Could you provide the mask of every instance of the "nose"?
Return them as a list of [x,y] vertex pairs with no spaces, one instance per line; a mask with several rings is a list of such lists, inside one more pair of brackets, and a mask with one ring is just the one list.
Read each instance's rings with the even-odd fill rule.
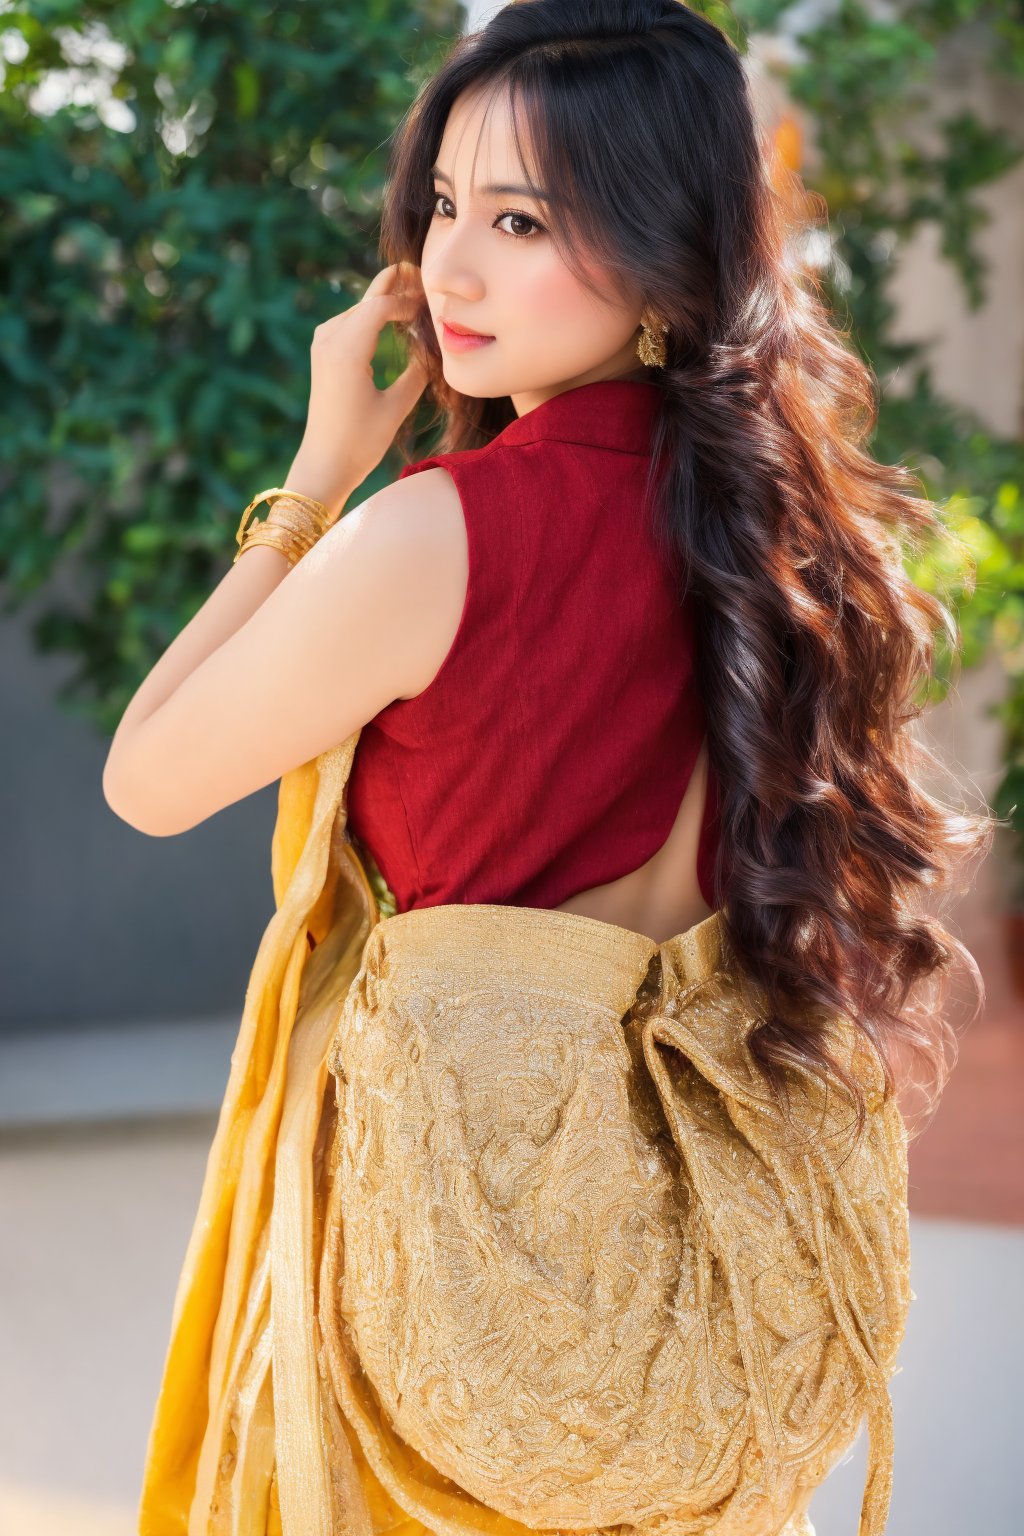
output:
[[436,226],[428,233],[421,258],[421,277],[425,291],[438,297],[453,295],[470,303],[480,300],[487,291],[475,234],[468,225],[451,224],[435,235]]

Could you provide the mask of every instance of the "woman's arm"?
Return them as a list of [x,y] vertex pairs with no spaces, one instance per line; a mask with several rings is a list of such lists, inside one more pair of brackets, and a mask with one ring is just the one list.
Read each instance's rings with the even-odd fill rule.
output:
[[[395,698],[411,696],[425,687],[441,664],[455,634],[469,576],[465,530],[445,470],[438,468],[392,484],[342,517],[293,568],[277,550],[259,546],[246,551],[178,641],[179,653],[162,677],[156,667],[144,686],[155,685],[144,705],[145,715],[118,727],[104,772],[103,787],[108,804],[123,820],[154,837],[180,834],[347,738]],[[209,653],[194,666],[195,655],[205,647]]]
[[[104,780],[104,793],[107,789],[107,777],[135,730],[186,680],[206,658],[239,630],[271,594],[292,568],[283,553],[267,545],[256,545],[232,565],[200,609],[162,655],[133,696],[118,725],[108,756]],[[283,486],[321,501],[337,516],[354,487],[339,492],[336,478],[329,477],[306,460],[300,448]]]
[[[408,562],[430,527],[399,515],[410,506],[408,494],[395,485],[335,523],[293,569],[281,551],[260,544],[246,550],[136,691],[115,732],[103,774],[103,794],[119,816],[156,836],[182,831],[340,741],[400,693],[410,675],[407,622],[422,613],[416,602],[400,611],[395,631],[379,645],[380,620],[416,573]],[[413,318],[423,293],[417,269],[402,262],[378,272],[360,301],[315,329],[311,353],[311,391],[305,433],[284,488],[313,496],[335,514],[380,461],[427,382],[423,363],[415,359],[386,391],[376,389],[371,362],[384,324]]]

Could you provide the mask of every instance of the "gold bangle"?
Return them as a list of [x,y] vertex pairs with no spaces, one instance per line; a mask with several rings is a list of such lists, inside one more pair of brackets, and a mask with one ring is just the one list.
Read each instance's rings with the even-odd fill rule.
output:
[[251,530],[242,547],[234,557],[233,564],[248,550],[258,545],[263,545],[276,548],[286,557],[293,566],[306,554],[316,540],[311,538],[300,541],[295,540],[286,530],[273,527],[265,528],[260,524]]
[[295,530],[266,520],[262,522],[257,521],[247,532],[243,542],[233,558],[233,564],[249,549],[260,544],[278,548],[294,566],[317,541],[318,534],[316,529]]
[[[284,488],[275,487],[262,492],[249,503],[242,516],[236,538],[239,548],[233,559],[234,564],[244,551],[255,544],[263,544],[278,548],[294,566],[332,524],[333,520],[327,507],[316,499]],[[256,519],[246,528],[247,520],[262,500],[268,500],[269,510],[263,520]]]
[[330,524],[330,513],[322,502],[298,492],[290,491],[284,488],[274,487],[260,492],[248,505],[243,513],[236,536],[236,542],[241,546],[245,530],[246,521],[261,501],[268,500],[270,507],[267,515],[273,512],[276,501],[284,496],[294,503],[303,505],[326,525]]

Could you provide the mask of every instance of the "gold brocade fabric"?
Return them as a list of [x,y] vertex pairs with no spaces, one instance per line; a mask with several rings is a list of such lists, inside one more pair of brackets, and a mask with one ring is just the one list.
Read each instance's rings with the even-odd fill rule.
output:
[[345,787],[359,733],[281,780],[272,862],[276,909],[259,948],[176,1300],[163,1378],[151,1429],[139,1513],[139,1536],[384,1536],[521,1536],[575,1532],[662,1536],[813,1536],[808,1499],[868,1420],[869,1462],[858,1536],[882,1536],[892,1493],[892,1419],[889,1386],[910,1303],[906,1131],[873,1049],[860,1032],[836,1026],[834,1049],[867,1086],[870,1116],[862,1138],[851,1141],[852,1106],[838,1084],[792,1076],[793,1127],[772,1104],[745,1043],[758,1006],[726,954],[718,913],[665,943],[577,913],[501,905],[442,905],[386,916],[345,826]]

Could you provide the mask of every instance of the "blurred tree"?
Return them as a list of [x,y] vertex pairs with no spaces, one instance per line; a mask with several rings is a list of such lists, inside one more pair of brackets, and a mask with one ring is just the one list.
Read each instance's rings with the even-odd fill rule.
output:
[[[169,0],[13,0],[0,19],[5,78],[0,99],[0,361],[5,386],[0,404],[0,567],[8,612],[44,586],[48,602],[31,631],[40,650],[70,653],[78,665],[61,691],[61,703],[111,734],[132,692],[229,566],[240,512],[256,488],[280,483],[300,442],[308,400],[310,347],[314,326],[355,302],[378,267],[377,242],[388,138],[465,14],[446,0],[366,0],[357,6],[314,0],[289,5]],[[403,362],[389,330],[375,360],[380,385],[397,375]],[[364,496],[395,472],[383,465],[361,488]]]

